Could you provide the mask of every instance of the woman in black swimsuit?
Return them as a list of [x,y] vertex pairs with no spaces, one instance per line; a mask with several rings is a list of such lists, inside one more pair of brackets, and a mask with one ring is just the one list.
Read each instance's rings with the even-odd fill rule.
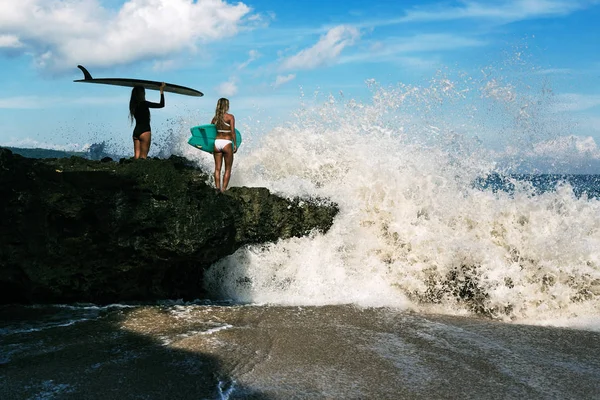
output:
[[133,133],[134,155],[135,159],[141,158],[146,160],[151,143],[150,113],[149,108],[163,108],[165,104],[164,95],[164,91],[165,83],[163,82],[160,87],[160,103],[154,103],[145,100],[145,89],[140,86],[135,86],[132,90],[129,106],[131,123],[135,118],[136,124]]

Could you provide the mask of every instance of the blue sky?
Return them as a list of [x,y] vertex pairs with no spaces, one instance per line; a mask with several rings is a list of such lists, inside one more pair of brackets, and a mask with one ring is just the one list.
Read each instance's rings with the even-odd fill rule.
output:
[[[217,98],[228,96],[239,123],[252,124],[261,120],[284,121],[300,102],[300,93],[340,93],[367,102],[370,95],[364,81],[374,79],[382,85],[422,84],[444,67],[476,77],[492,65],[498,70],[509,60],[522,57],[534,82],[543,76],[552,86],[555,110],[575,121],[569,134],[600,158],[595,144],[600,144],[600,0],[477,0],[453,1],[347,0],[311,0],[295,1],[249,0],[239,3],[216,0],[7,0],[0,3],[0,67],[3,73],[0,97],[0,145],[53,147],[80,146],[106,139],[129,145],[131,129],[127,118],[128,88],[72,83],[82,77],[77,64],[85,65],[94,77],[123,77],[158,80],[192,87],[206,93],[203,99],[167,94],[167,108],[153,112],[153,130],[167,130],[176,123],[196,125],[212,115]],[[158,92],[148,92],[148,100],[158,100]]]

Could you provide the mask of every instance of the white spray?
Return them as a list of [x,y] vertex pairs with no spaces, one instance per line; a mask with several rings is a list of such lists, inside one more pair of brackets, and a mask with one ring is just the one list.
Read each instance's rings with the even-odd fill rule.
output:
[[[502,84],[488,75],[485,82],[465,78],[457,82],[440,76],[424,87],[402,85],[385,89],[369,81],[374,96],[368,104],[331,96],[315,106],[304,105],[287,126],[272,127],[249,152],[241,151],[236,159],[232,186],[265,186],[282,196],[326,197],[341,207],[330,232],[242,249],[213,266],[206,274],[206,287],[217,296],[243,302],[295,305],[317,305],[352,303],[365,306],[388,306],[455,314],[480,313],[499,319],[546,323],[561,320],[580,321],[600,314],[600,201],[583,197],[577,198],[567,184],[554,191],[535,196],[528,184],[516,182],[514,193],[483,191],[472,187],[475,179],[508,167],[499,165],[494,152],[484,149],[480,137],[493,137],[491,143],[516,143],[515,137],[526,143],[531,135],[552,136],[552,125],[541,121],[548,97],[545,88],[537,98],[517,92],[516,85]],[[512,123],[503,123],[508,114]]]

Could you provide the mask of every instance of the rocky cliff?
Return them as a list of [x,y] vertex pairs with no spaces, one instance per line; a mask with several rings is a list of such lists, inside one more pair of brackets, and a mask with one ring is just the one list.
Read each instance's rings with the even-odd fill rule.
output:
[[222,195],[206,184],[207,175],[184,158],[108,161],[91,161],[76,157],[61,159],[35,160],[22,157],[0,147],[0,303],[91,302],[102,303],[122,301],[174,298],[192,299],[205,297],[202,288],[203,271],[212,264],[243,246],[303,235],[313,230],[328,231],[338,210],[336,206],[319,200],[285,199],[272,194],[265,188],[234,187]]

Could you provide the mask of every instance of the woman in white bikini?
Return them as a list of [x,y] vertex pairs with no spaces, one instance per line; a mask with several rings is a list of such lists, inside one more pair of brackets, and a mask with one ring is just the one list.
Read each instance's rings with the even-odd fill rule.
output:
[[[215,164],[214,179],[215,177],[215,185],[218,191],[223,192],[226,190],[230,179],[234,155],[237,151],[237,147],[235,131],[235,119],[233,115],[228,113],[229,109],[229,100],[225,98],[220,98],[217,103],[215,115],[210,124],[215,124],[217,129],[217,135],[215,141],[213,153]],[[222,183],[221,182],[221,167],[224,159],[225,161],[225,170]]]

